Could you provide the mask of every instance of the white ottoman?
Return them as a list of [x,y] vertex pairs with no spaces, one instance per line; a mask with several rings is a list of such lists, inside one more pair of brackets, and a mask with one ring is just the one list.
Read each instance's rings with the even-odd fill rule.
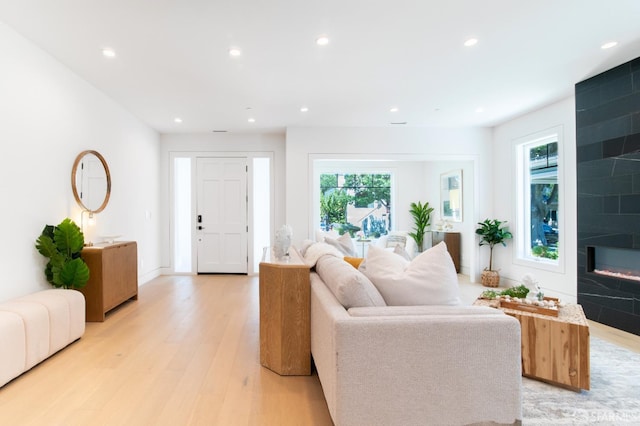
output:
[[0,387],[82,336],[85,330],[85,300],[83,294],[75,290],[57,289],[50,289],[28,295],[9,301],[0,303],[0,358]]
[[0,350],[0,387],[26,370],[25,369],[26,347],[24,324],[21,316],[15,313],[7,311],[0,311],[0,346],[3,350]]

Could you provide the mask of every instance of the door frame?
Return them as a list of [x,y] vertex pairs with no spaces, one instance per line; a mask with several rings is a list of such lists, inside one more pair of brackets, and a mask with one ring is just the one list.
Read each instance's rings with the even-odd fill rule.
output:
[[253,223],[254,219],[253,186],[253,158],[270,158],[270,213],[271,237],[272,237],[281,209],[276,206],[276,202],[281,195],[276,191],[276,183],[284,180],[284,170],[278,171],[275,162],[277,152],[269,151],[169,151],[168,174],[169,178],[167,195],[169,204],[168,215],[169,222],[168,237],[170,243],[169,258],[165,262],[171,266],[167,269],[167,274],[175,274],[175,268],[173,255],[175,247],[175,227],[174,162],[176,158],[189,158],[191,165],[191,213],[190,217],[191,241],[191,271],[185,274],[192,275],[197,275],[197,249],[195,212],[197,208],[197,180],[196,159],[200,157],[241,157],[246,158],[248,167],[247,181],[248,209],[247,219],[249,227],[247,247],[248,251],[248,275],[255,275],[259,272],[254,269],[255,258]]

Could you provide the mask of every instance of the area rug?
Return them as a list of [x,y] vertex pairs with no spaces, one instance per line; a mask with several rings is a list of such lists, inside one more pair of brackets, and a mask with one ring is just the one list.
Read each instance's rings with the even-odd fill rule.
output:
[[523,378],[523,426],[543,425],[611,425],[640,424],[640,354],[628,350],[597,338],[590,337],[590,359],[591,365],[590,390],[578,392],[571,391],[531,379]]

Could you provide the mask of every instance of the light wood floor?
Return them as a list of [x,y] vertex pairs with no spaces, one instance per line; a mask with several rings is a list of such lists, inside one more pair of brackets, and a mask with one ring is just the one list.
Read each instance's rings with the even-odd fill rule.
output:
[[281,377],[259,365],[258,277],[234,276],[166,276],[157,278],[141,287],[138,301],[128,303],[108,316],[104,323],[87,323],[86,333],[81,339],[0,389],[0,425],[319,425],[332,425],[317,376],[297,377]]
[[[332,425],[317,376],[301,377],[281,377],[259,365],[258,277],[234,276],[161,276],[141,287],[139,301],[129,302],[109,315],[104,323],[88,323],[85,335],[80,340],[0,389],[0,425],[322,425]],[[591,322],[591,334],[640,352],[640,337]],[[482,286],[461,281],[461,293],[469,295],[480,294]]]

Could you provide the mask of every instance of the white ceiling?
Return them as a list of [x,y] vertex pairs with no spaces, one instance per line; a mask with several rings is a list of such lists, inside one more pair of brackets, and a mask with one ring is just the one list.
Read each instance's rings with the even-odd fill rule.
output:
[[[570,95],[576,82],[640,56],[640,0],[437,0],[90,0],[0,0],[0,20],[17,30],[152,127],[162,133],[227,131],[242,132],[280,132],[289,126],[401,126],[390,122],[407,122],[406,126],[492,126]],[[328,34],[331,44],[321,48],[314,43],[319,34]],[[117,56],[111,60],[102,56],[104,46],[115,49]],[[232,45],[242,49],[243,55],[233,59],[227,52]],[[475,47],[464,47],[463,42],[472,36],[480,40]],[[613,39],[620,44],[605,51],[599,46]],[[301,113],[300,106],[308,106],[309,112]],[[174,122],[175,116],[184,119],[180,125]],[[399,112],[388,111],[395,105]]]

